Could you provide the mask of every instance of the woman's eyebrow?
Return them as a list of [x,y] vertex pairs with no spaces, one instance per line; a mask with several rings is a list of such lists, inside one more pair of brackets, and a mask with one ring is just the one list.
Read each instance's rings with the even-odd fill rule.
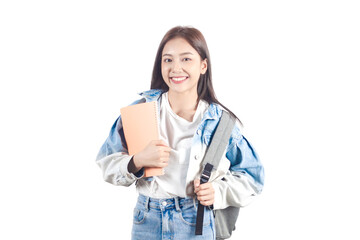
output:
[[181,56],[184,55],[189,55],[187,54],[193,55],[193,53],[189,52],[185,52],[180,54]]
[[[193,53],[189,52],[183,52],[185,53],[181,53],[180,56],[185,55],[189,55],[187,54],[193,55]],[[163,53],[163,58],[164,56],[168,56],[172,57],[174,55],[165,53],[164,55]]]

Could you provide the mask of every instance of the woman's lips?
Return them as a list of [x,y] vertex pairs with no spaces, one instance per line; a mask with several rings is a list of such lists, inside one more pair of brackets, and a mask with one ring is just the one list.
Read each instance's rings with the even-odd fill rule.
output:
[[171,77],[170,79],[173,83],[178,84],[179,84],[187,80],[189,78],[185,76],[183,77]]

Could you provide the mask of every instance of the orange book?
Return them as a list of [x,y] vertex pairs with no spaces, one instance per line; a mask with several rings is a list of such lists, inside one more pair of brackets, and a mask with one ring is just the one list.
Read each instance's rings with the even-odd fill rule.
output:
[[[159,140],[158,116],[158,112],[157,101],[142,103],[126,107],[120,109],[125,137],[128,149],[129,155],[134,155],[144,149],[148,145],[150,141],[155,140]],[[144,171],[145,177],[156,176],[164,174],[163,168],[151,167],[153,168],[145,168]]]

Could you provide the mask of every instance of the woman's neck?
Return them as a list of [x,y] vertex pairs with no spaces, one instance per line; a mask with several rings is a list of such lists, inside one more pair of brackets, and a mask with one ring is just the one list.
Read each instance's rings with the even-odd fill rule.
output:
[[179,116],[191,122],[196,111],[198,102],[198,97],[197,92],[193,93],[190,92],[186,93],[182,93],[174,92],[169,90],[168,95],[169,104],[174,112],[175,113]]

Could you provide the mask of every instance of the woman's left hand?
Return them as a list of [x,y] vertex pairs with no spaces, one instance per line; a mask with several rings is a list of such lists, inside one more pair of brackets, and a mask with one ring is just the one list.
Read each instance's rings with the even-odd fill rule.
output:
[[200,202],[201,204],[205,206],[209,206],[213,204],[214,202],[215,192],[213,187],[211,183],[209,181],[208,183],[200,184],[200,180],[199,179],[195,179],[197,180],[194,180],[194,191],[197,196],[197,198]]

